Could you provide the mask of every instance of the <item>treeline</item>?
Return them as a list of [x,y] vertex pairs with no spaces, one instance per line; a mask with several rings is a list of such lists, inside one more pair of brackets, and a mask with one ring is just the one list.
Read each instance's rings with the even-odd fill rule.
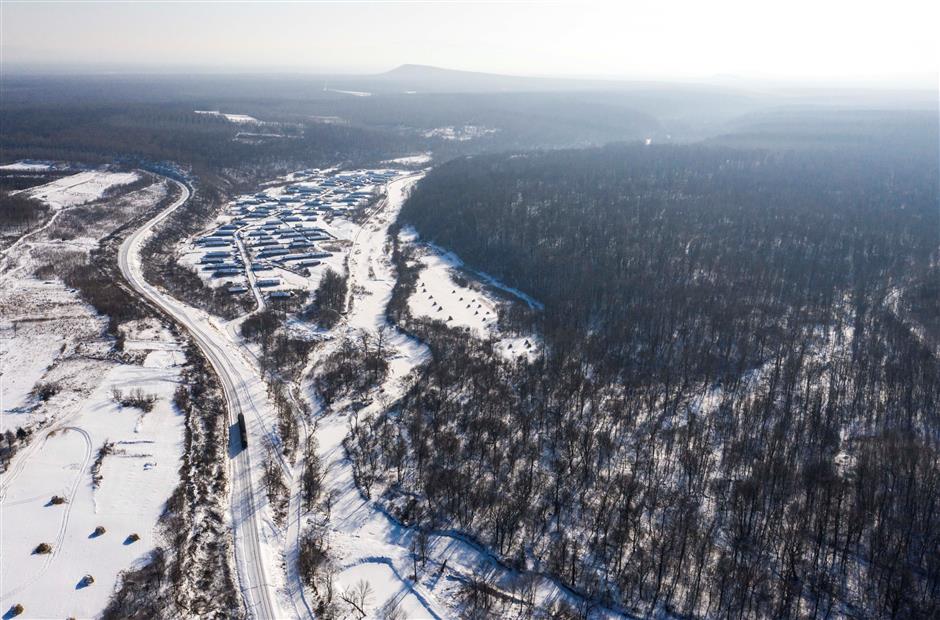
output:
[[[472,267],[490,272],[546,304],[534,325],[545,339],[544,356],[532,363],[507,360],[488,345],[439,323],[414,320],[402,301],[415,265],[402,250],[396,254],[402,279],[389,313],[429,344],[434,356],[416,375],[405,397],[381,416],[361,421],[347,442],[362,487],[408,523],[463,530],[520,568],[550,573],[595,602],[638,613],[707,617],[935,617],[940,610],[940,423],[940,367],[935,354],[896,312],[889,293],[923,277],[937,257],[937,161],[880,155],[877,150],[746,151],[712,147],[617,146],[603,149],[471,158],[440,166],[422,181],[402,211],[402,222],[414,224],[423,237],[457,251]],[[919,297],[937,290],[921,286]]]
[[20,194],[13,194],[0,188],[0,247],[5,247],[10,244],[31,226],[38,226],[43,220],[49,216],[49,209],[43,202]]
[[[393,156],[408,148],[397,132],[314,122],[268,125],[254,128],[229,122],[222,117],[195,113],[192,104],[61,104],[9,106],[0,108],[0,120],[5,128],[0,143],[6,159],[26,158],[80,161],[87,163],[109,163],[118,157],[136,157],[153,160],[169,160],[193,167],[198,172],[211,171],[217,173],[234,170],[285,169],[298,166],[332,165],[345,160],[374,161]],[[236,140],[239,132],[251,132],[284,135],[249,141]]]

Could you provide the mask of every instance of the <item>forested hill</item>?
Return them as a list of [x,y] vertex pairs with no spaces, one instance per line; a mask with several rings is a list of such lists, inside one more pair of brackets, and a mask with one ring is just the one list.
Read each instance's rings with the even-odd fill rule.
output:
[[633,146],[463,158],[438,167],[422,180],[402,211],[400,222],[546,304],[537,318],[548,354],[534,363],[510,363],[461,333],[399,315],[395,319],[431,343],[434,357],[392,411],[357,426],[348,445],[362,483],[378,491],[403,519],[471,534],[510,564],[551,573],[592,600],[636,613],[693,617],[936,617],[940,610],[940,364],[918,317],[938,303],[936,286],[923,286],[937,276],[938,186],[936,159],[880,150],[877,140],[842,149],[738,150],[716,146]]
[[466,158],[437,168],[423,181],[405,207],[401,220],[414,224],[422,235],[457,252],[469,263],[546,302],[545,328],[552,341],[579,339],[592,332],[603,343],[616,372],[626,368],[645,374],[661,370],[683,350],[692,349],[685,359],[696,375],[738,374],[762,361],[766,344],[781,335],[782,323],[832,324],[847,293],[859,309],[876,302],[893,286],[926,268],[936,247],[938,226],[936,161],[879,157],[877,151],[751,151],[699,146],[638,146]]

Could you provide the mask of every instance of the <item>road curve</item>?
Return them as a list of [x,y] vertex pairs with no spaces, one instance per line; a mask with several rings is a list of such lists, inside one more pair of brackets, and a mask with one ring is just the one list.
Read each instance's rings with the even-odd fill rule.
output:
[[[230,359],[224,347],[219,344],[220,338],[207,324],[198,320],[194,310],[146,281],[143,276],[140,258],[140,248],[155,227],[190,198],[190,188],[172,179],[167,180],[180,188],[181,194],[176,201],[129,236],[121,246],[118,257],[120,270],[127,281],[139,294],[161,309],[187,330],[215,370],[224,390],[230,427],[236,423],[238,414],[243,411],[246,420],[254,420],[255,424],[249,424],[249,435],[261,420],[237,360]],[[283,617],[278,607],[276,593],[268,580],[260,539],[260,516],[256,509],[249,450],[240,450],[229,459],[229,472],[232,480],[231,497],[231,510],[234,533],[237,574],[247,614],[251,617],[265,620]],[[250,441],[261,441],[257,436]],[[262,422],[261,431],[266,432]]]

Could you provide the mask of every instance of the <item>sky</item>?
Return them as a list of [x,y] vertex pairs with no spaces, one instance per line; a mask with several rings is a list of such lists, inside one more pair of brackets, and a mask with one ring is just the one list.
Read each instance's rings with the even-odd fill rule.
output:
[[0,58],[3,70],[94,71],[377,73],[408,63],[505,74],[685,80],[744,78],[788,81],[839,82],[935,87],[940,69],[940,2],[916,0],[696,0],[596,2],[463,2],[429,0],[424,2],[227,2],[168,0],[161,2],[2,0],[0,7]]

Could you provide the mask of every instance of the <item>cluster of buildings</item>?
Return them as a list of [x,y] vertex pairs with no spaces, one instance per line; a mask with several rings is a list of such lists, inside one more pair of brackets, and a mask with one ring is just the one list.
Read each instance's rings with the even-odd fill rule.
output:
[[291,296],[288,291],[270,289],[283,285],[278,269],[305,276],[331,254],[319,245],[334,238],[318,224],[322,220],[329,220],[336,214],[363,206],[375,195],[375,190],[396,176],[395,172],[371,170],[335,173],[330,175],[308,170],[290,176],[296,180],[281,187],[238,198],[230,208],[224,223],[195,240],[195,245],[200,254],[198,261],[199,267],[210,279],[225,279],[224,285],[230,294],[247,294],[252,284],[273,300]]

